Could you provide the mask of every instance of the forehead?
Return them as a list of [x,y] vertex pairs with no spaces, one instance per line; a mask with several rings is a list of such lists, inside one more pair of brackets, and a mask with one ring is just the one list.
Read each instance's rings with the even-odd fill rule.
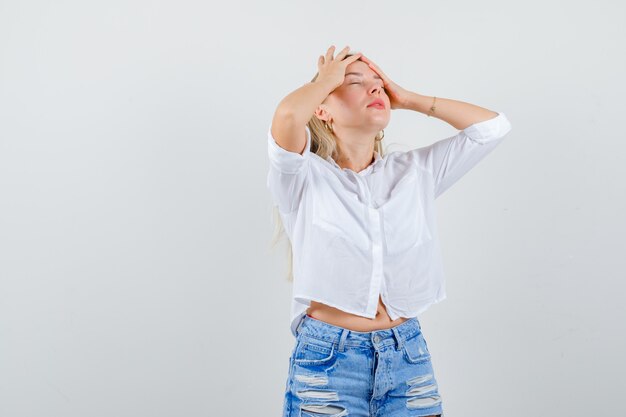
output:
[[380,79],[380,76],[365,63],[357,60],[347,66],[345,74],[346,76],[351,75],[361,78],[365,77],[366,78],[376,78]]

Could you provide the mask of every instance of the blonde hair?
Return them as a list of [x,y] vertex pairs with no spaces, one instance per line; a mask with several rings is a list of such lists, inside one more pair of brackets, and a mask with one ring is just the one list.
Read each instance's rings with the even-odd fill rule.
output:
[[[329,156],[337,161],[339,155],[339,151],[334,133],[325,128],[324,122],[313,115],[307,124],[311,133],[311,147],[310,151],[325,159]],[[293,282],[293,252],[291,243],[285,233],[281,217],[277,206],[273,206],[273,220],[275,227],[271,244],[272,249],[282,237],[286,237],[287,245],[287,251],[288,269],[286,278],[288,282]],[[374,150],[382,157],[383,156],[382,137],[383,135],[381,130],[375,138]],[[317,72],[310,82],[315,82],[319,74]],[[346,57],[355,55],[349,52]]]

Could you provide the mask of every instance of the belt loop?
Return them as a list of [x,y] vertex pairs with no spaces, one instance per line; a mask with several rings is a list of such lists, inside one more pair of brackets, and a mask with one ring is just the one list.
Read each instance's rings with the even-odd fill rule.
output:
[[342,331],[339,343],[338,351],[341,352],[344,350],[344,346],[346,338],[347,338],[349,330],[345,328]]
[[392,327],[391,329],[395,337],[397,344],[397,350],[398,350],[402,349],[403,343],[404,341],[396,327]]
[[305,316],[302,316],[297,326],[296,331],[296,337],[298,337],[300,332],[300,329],[303,324]]

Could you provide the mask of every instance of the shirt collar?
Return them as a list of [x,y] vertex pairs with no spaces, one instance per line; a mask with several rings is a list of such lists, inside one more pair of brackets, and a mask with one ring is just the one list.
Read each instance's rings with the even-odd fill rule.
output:
[[353,173],[358,175],[362,175],[366,174],[373,169],[383,161],[383,159],[377,151],[374,151],[374,161],[364,169],[358,173],[353,171],[349,168],[344,168],[340,167],[332,157],[328,156],[326,159],[337,168],[343,171],[349,171]]

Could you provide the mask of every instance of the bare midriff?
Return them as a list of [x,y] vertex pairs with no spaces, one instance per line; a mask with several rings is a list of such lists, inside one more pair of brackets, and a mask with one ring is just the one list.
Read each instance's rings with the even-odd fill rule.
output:
[[409,319],[404,317],[400,317],[395,320],[391,320],[382,301],[380,294],[379,297],[376,317],[372,319],[345,312],[336,308],[312,300],[310,306],[307,310],[306,314],[318,320],[337,326],[360,332],[368,332],[376,330],[387,329],[402,323]]

